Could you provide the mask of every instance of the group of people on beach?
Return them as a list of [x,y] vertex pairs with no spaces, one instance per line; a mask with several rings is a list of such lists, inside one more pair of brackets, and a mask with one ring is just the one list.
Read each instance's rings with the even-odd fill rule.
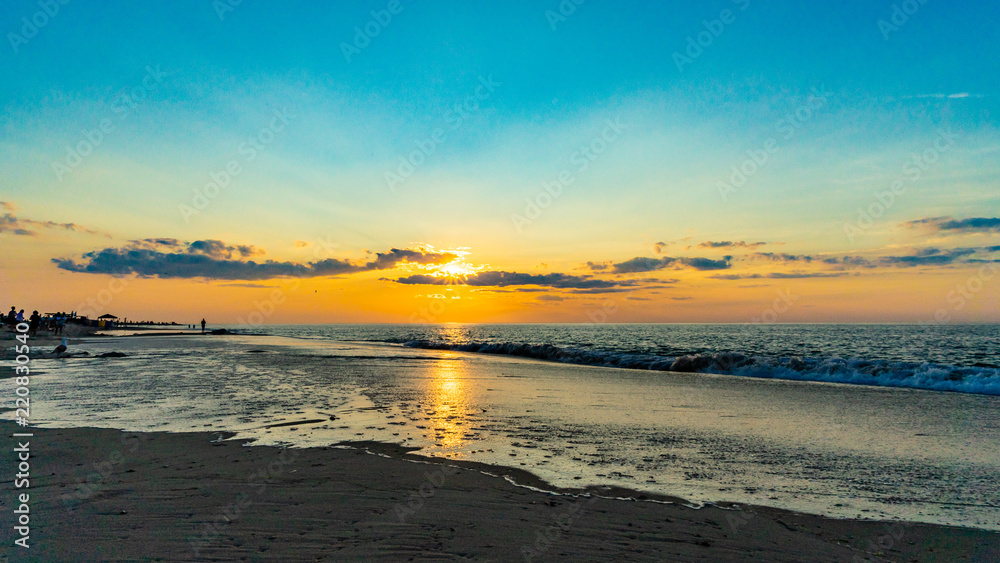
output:
[[[75,313],[70,313],[60,312],[49,315],[42,315],[35,309],[27,320],[29,326],[28,333],[31,336],[36,335],[39,329],[50,330],[56,335],[61,335],[68,319],[75,317]],[[25,312],[22,308],[19,312],[15,306],[11,306],[10,310],[3,318],[4,324],[14,330],[17,324],[25,322]]]

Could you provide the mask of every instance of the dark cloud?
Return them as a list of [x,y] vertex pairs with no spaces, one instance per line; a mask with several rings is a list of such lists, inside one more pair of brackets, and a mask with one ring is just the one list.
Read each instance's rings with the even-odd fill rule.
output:
[[785,253],[761,252],[757,252],[750,255],[751,259],[785,263],[792,262],[811,262],[814,258],[808,255],[794,255]]
[[841,257],[835,257],[825,258],[821,261],[827,264],[839,266],[846,269],[855,268],[875,268],[876,264],[866,258],[859,256],[845,256]]
[[886,256],[878,258],[877,262],[881,265],[904,267],[908,267],[932,265],[949,265],[959,261],[963,258],[982,250],[978,248],[959,248],[944,250],[937,248],[924,248],[916,251],[913,255],[901,256]]
[[721,259],[713,259],[697,257],[690,258],[686,257],[677,258],[669,257],[656,258],[648,257],[637,257],[621,262],[611,264],[588,262],[587,266],[591,271],[600,272],[609,272],[615,274],[626,274],[650,272],[672,267],[687,267],[699,270],[712,270],[727,269],[731,267],[731,256],[726,256]]
[[657,242],[653,245],[655,254],[662,254],[665,247],[673,243],[664,242],[663,241]]
[[562,297],[557,295],[544,294],[546,295],[540,295],[537,299],[541,301],[553,301],[557,302],[566,300]]
[[[201,254],[212,258],[219,259],[248,258],[266,253],[253,245],[228,245],[219,240],[208,239],[210,240],[201,240],[192,242],[188,245],[187,252],[193,254]],[[162,240],[174,240],[172,239],[159,239]]]
[[700,248],[746,248],[751,249],[766,245],[766,242],[757,242],[749,243],[745,241],[706,241],[696,245]]
[[[617,282],[595,279],[590,276],[579,276],[559,273],[543,274],[534,274],[500,271],[486,271],[470,275],[460,279],[457,283],[472,286],[503,287],[527,285],[548,287],[562,289],[579,289],[583,290],[596,289],[605,290],[617,288],[623,286],[632,286],[636,282]],[[411,285],[452,285],[456,283],[456,278],[418,274],[387,281]]]
[[659,270],[670,266],[674,264],[676,260],[670,257],[658,258],[637,257],[620,263],[614,263],[611,267],[612,273],[620,274],[631,273],[639,273]]
[[390,251],[383,253],[376,253],[376,260],[366,263],[366,269],[372,270],[385,269],[389,269],[401,262],[406,262],[420,264],[441,264],[449,262],[459,257],[457,255],[449,253],[428,253],[421,250],[409,250],[392,248]]
[[419,251],[394,249],[377,255],[376,260],[366,263],[355,263],[348,260],[328,259],[304,264],[269,260],[261,262],[243,259],[265,253],[254,245],[229,245],[217,240],[196,241],[189,243],[167,238],[132,240],[128,246],[120,248],[108,248],[83,254],[80,262],[65,258],[51,259],[59,268],[73,272],[120,275],[135,274],[144,277],[177,278],[202,278],[228,280],[260,280],[291,276],[300,277],[330,276],[382,269],[390,269],[403,262],[427,264],[448,262],[455,258],[453,254],[424,253]]
[[749,279],[792,279],[823,278],[840,277],[848,274],[845,272],[792,272],[788,273],[778,272],[763,274],[758,273],[748,274],[718,274],[709,276],[710,278],[715,279],[730,281]]
[[726,256],[720,260],[716,260],[705,258],[679,258],[678,262],[684,265],[701,271],[710,270],[718,270],[731,268],[731,256]]
[[981,217],[977,218],[955,219],[951,217],[930,217],[906,222],[904,225],[911,227],[928,226],[936,230],[941,231],[974,232],[1000,232],[1000,218],[987,218]]

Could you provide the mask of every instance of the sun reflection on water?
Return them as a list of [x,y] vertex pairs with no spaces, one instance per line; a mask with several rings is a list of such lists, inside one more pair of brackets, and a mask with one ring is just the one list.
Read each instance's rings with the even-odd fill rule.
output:
[[456,355],[448,355],[434,366],[433,378],[428,384],[429,402],[428,414],[434,427],[436,445],[446,450],[452,450],[455,454],[466,443],[465,434],[468,429],[469,406],[464,385],[463,361]]

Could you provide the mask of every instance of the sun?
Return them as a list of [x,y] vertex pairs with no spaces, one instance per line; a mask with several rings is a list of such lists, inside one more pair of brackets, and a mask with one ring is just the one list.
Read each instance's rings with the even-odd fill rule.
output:
[[432,275],[443,277],[448,277],[463,278],[476,272],[476,270],[470,265],[464,262],[455,262],[445,264],[439,267]]

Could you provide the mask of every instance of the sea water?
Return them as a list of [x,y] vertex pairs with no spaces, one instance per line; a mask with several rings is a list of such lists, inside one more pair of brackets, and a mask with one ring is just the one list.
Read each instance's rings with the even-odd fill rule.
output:
[[[372,440],[418,447],[422,454],[514,467],[534,473],[556,488],[604,484],[687,499],[692,506],[726,502],[766,505],[840,517],[908,520],[1000,529],[1000,399],[997,395],[997,326],[776,325],[768,326],[720,325],[316,325],[265,327],[237,336],[94,338],[72,346],[91,355],[65,359],[34,358],[32,421],[47,426],[93,426],[140,430],[233,432],[246,443],[323,447],[343,442]],[[114,350],[128,354],[122,358],[96,358],[97,353]]]

